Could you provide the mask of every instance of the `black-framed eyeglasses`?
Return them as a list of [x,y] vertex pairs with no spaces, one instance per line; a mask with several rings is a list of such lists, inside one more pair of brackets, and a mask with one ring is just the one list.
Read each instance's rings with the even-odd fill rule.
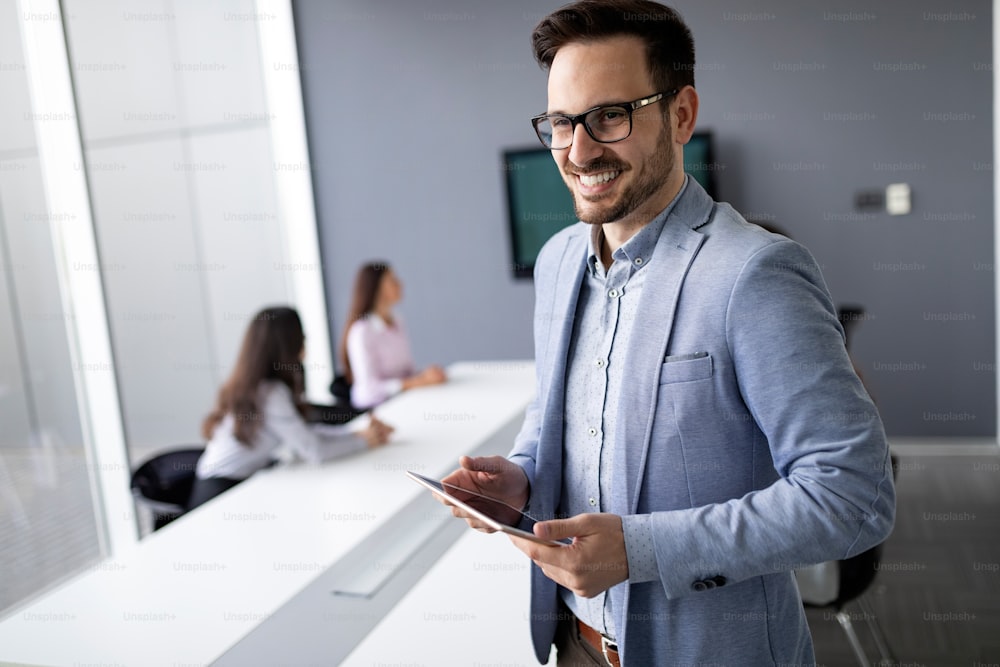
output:
[[547,148],[554,150],[568,149],[572,144],[576,125],[582,123],[590,137],[599,143],[612,143],[621,141],[629,137],[632,129],[632,115],[634,111],[664,99],[668,99],[679,93],[678,88],[667,92],[662,92],[630,102],[625,102],[595,107],[577,115],[557,114],[543,114],[530,119],[541,143]]

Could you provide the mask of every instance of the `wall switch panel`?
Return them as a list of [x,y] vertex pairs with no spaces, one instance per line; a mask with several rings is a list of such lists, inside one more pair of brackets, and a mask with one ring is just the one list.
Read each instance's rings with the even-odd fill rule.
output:
[[911,190],[909,185],[905,183],[889,184],[886,189],[885,197],[886,203],[886,211],[892,215],[904,215],[910,213],[911,209]]

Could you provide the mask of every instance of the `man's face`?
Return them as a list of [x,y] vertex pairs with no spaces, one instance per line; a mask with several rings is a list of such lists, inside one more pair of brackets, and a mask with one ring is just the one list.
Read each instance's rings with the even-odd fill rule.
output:
[[[675,153],[669,124],[665,119],[670,99],[662,100],[633,112],[631,134],[626,140],[609,144],[600,143],[591,138],[581,123],[575,129],[572,147],[554,151],[553,156],[574,199],[577,217],[592,224],[606,224],[632,215],[636,222],[646,222],[667,206],[669,199],[663,201],[665,193],[670,192],[669,180],[674,168]],[[548,113],[577,114],[596,106],[633,101],[662,91],[655,90],[648,71],[644,46],[640,38],[621,36],[588,43],[571,43],[559,49],[551,65],[548,83]]]

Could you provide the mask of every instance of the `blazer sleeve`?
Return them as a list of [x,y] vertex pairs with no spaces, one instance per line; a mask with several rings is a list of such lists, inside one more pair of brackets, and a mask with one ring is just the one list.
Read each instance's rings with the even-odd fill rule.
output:
[[[535,301],[533,323],[533,337],[535,356],[535,390],[533,398],[526,408],[525,418],[508,458],[522,467],[526,473],[530,489],[535,489],[535,474],[541,428],[543,402],[548,394],[547,390],[548,382],[546,378],[551,362],[548,352],[548,342],[552,320],[552,272],[556,269],[558,262],[557,256],[561,251],[562,244],[558,237],[553,237],[543,246],[538,255],[533,273],[535,288]],[[528,507],[532,506],[530,497]]]
[[[519,432],[515,439],[514,445],[507,459],[523,467],[529,483],[529,489],[534,488],[535,468],[540,427],[538,397],[537,391],[536,396],[526,408],[525,419]],[[530,497],[528,505],[530,507]]]
[[353,431],[364,427],[364,422],[360,421],[356,424],[343,424],[335,425],[306,423],[294,406],[290,389],[283,384],[276,383],[268,397],[265,417],[267,426],[295,456],[309,463],[315,464],[354,453],[366,449],[366,442]]
[[[660,580],[668,598],[692,593],[696,581],[718,576],[731,582],[855,555],[885,540],[894,522],[895,498],[888,447],[878,413],[852,367],[844,346],[843,333],[819,270],[812,256],[801,245],[785,240],[762,247],[745,264],[732,286],[725,323],[727,340],[743,402],[765,436],[779,479],[770,485],[726,502],[681,510],[651,513],[650,522]],[[737,447],[750,447],[750,443],[733,443]]]

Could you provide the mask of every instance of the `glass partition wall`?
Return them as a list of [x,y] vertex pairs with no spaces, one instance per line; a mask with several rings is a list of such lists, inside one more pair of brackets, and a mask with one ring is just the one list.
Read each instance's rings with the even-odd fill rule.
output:
[[[0,94],[3,98],[0,123],[0,425],[0,611],[95,563],[107,550],[96,473],[89,446],[75,375],[82,369],[74,335],[74,315],[65,300],[60,276],[75,267],[62,265],[54,233],[60,223],[77,215],[75,210],[54,210],[46,193],[37,124],[61,121],[34,106],[20,27],[24,20],[16,3],[6,0],[0,3]],[[93,269],[77,266],[77,272]]]
[[257,309],[288,303],[299,309],[308,333],[309,398],[320,402],[333,375],[290,8],[289,3],[231,0],[209,3],[177,3],[164,0],[94,3],[75,0],[24,3],[0,1],[0,211],[0,512],[0,616],[63,580],[100,563],[150,530],[151,518],[133,504],[128,488],[129,472],[158,451],[200,444],[200,423],[235,358],[243,330]]

